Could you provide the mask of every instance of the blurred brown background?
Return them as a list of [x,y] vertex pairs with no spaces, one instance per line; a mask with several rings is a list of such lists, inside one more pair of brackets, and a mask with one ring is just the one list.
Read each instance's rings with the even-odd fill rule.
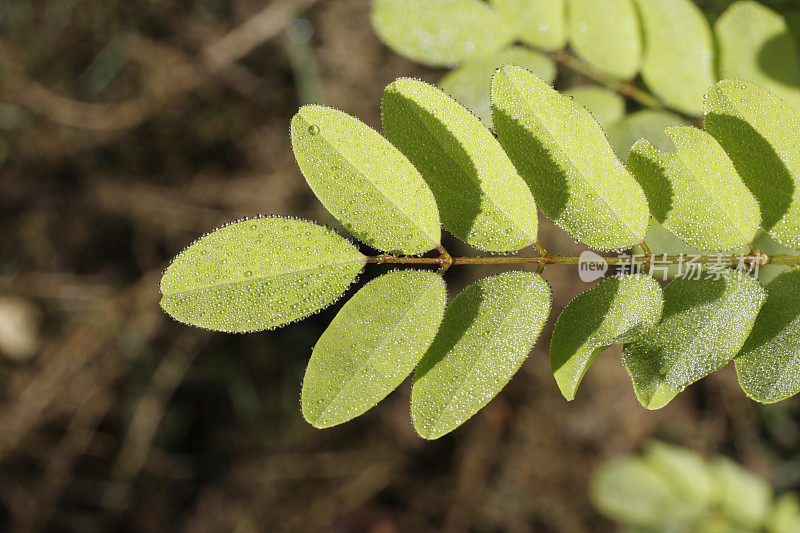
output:
[[[378,41],[370,27],[368,0],[1,0],[0,5],[0,401],[0,529],[64,531],[528,531],[608,531],[614,528],[594,511],[588,499],[588,480],[596,465],[656,437],[707,453],[726,453],[767,478],[779,489],[800,488],[800,407],[795,399],[764,409],[744,397],[730,367],[698,383],[660,412],[647,412],[638,405],[615,350],[603,355],[590,371],[574,403],[564,402],[550,373],[548,352],[552,318],[529,361],[499,397],[455,433],[430,444],[416,437],[409,420],[409,382],[369,413],[339,428],[319,431],[304,423],[298,406],[301,380],[311,347],[339,305],[303,322],[272,332],[244,335],[217,334],[183,326],[168,319],[158,307],[158,280],[169,259],[195,238],[223,223],[255,214],[288,214],[335,224],[308,189],[292,157],[288,133],[289,118],[304,101],[320,101],[346,111],[378,128],[382,87],[397,76],[412,75],[434,82],[442,75],[395,56]],[[584,287],[572,270],[554,267],[545,272],[556,296],[554,316]],[[544,221],[543,242],[550,250],[576,251],[569,239]],[[475,268],[449,271],[450,294],[491,270]],[[470,253],[453,241],[445,242],[451,252]],[[712,11],[727,2],[705,2]],[[560,88],[575,81],[561,75]]]

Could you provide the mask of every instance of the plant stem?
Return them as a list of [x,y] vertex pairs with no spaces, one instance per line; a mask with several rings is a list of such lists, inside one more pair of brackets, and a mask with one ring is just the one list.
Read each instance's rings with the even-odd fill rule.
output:
[[[606,86],[622,95],[634,100],[646,107],[656,110],[664,111],[668,109],[664,104],[651,94],[637,87],[631,83],[618,80],[603,73],[574,56],[565,50],[559,50],[550,53],[551,57],[559,63],[601,84]],[[698,117],[689,115],[675,110],[669,110],[696,124],[700,123]]]
[[442,265],[446,262],[448,266],[467,265],[505,265],[518,264],[575,265],[581,263],[605,263],[611,265],[630,265],[633,258],[640,259],[646,257],[659,265],[686,263],[689,257],[693,258],[692,263],[697,264],[738,264],[742,261],[748,263],[761,261],[763,266],[767,265],[800,266],[800,255],[781,255],[767,256],[763,254],[755,255],[709,255],[705,256],[652,254],[652,256],[603,257],[594,261],[576,256],[564,256],[556,255],[525,257],[515,256],[463,257],[432,258],[383,255],[368,258],[368,263],[387,264],[415,264]]

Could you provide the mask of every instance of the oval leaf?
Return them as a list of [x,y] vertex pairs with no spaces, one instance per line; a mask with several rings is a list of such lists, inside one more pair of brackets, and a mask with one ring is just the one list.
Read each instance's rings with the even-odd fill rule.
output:
[[763,216],[763,226],[777,241],[786,246],[800,249],[800,117],[774,95],[748,82],[737,80],[722,80],[710,90],[706,100],[705,129],[717,139],[733,161],[737,171],[760,204]]
[[646,140],[640,140],[634,146],[628,158],[628,168],[636,177],[646,193],[654,218],[667,229],[693,247],[705,250],[729,250],[741,247],[753,242],[761,222],[761,212],[756,200],[739,177],[733,164],[717,141],[707,133],[692,127],[681,126],[669,128],[666,132],[677,148],[677,153],[661,152]]
[[382,102],[382,120],[387,137],[414,163],[431,188],[438,204],[444,227],[455,236],[480,249],[491,251],[515,251],[533,244],[537,239],[538,215],[534,199],[529,189],[493,135],[465,108],[437,88],[418,80],[405,78],[397,80],[386,87]]
[[485,3],[477,0],[373,0],[371,16],[373,28],[385,44],[404,57],[432,66],[452,66],[471,58],[491,53],[513,40],[513,29],[503,17]]
[[490,0],[496,9],[515,30],[515,36],[522,42],[543,50],[555,50],[563,48],[566,43],[565,12],[564,0]]
[[381,251],[413,255],[429,251],[439,245],[441,235],[439,215],[433,195],[420,174],[407,158],[378,133],[350,115],[334,109],[316,105],[302,106],[292,119],[291,128],[292,146],[298,163],[310,187],[328,210],[343,223],[346,228],[365,243]]
[[328,229],[309,222],[275,217],[243,220],[221,228],[199,239],[178,255],[165,271],[160,284],[162,308],[175,319],[185,323],[219,331],[238,332],[262,330],[284,325],[313,313],[335,301],[354,280],[366,262],[366,258],[346,240]]
[[554,82],[556,75],[556,66],[552,59],[545,55],[536,51],[520,47],[510,47],[493,55],[472,60],[461,65],[444,76],[438,84],[447,93],[469,109],[488,127],[492,127],[490,92],[491,80],[494,73],[497,69],[505,65],[510,64],[521,66],[531,71],[549,83]]
[[601,126],[605,127],[622,119],[625,114],[625,102],[623,97],[618,93],[604,87],[596,86],[583,86],[568,90],[565,94],[587,109],[594,117]]
[[588,111],[569,98],[561,95],[531,73],[517,66],[505,66],[494,75],[492,87],[492,99],[494,123],[500,142],[531,189],[542,211],[579,241],[598,249],[621,250],[643,242],[651,216],[643,190],[614,154],[600,126]]
[[716,21],[715,29],[719,53],[719,73],[721,78],[735,78],[750,81],[778,96],[800,114],[800,57],[798,57],[797,45],[782,16],[757,2],[742,1],[734,4]]
[[698,116],[702,111],[703,95],[714,82],[714,50],[712,34],[704,15],[691,0],[636,0],[643,28],[644,48],[641,74],[645,82],[655,95],[668,106],[684,113]]
[[759,530],[767,516],[772,498],[772,489],[764,480],[744,469],[730,459],[720,457],[714,461],[712,467],[715,474],[719,511],[742,526],[754,530]]
[[629,114],[622,119],[610,125],[606,129],[609,140],[617,155],[622,158],[626,158],[633,144],[640,138],[646,138],[661,150],[671,150],[673,145],[670,139],[666,136],[665,129],[671,126],[685,125],[685,123],[679,116],[669,112],[650,110],[643,110]]
[[368,283],[344,305],[315,345],[303,382],[301,401],[304,418],[315,427],[324,428],[343,423],[364,413],[395,389],[412,371],[431,344],[442,320],[446,302],[445,284],[441,276],[431,272],[407,270],[387,274]]
[[653,469],[660,473],[673,489],[675,493],[685,501],[687,505],[696,505],[701,508],[707,508],[715,503],[715,480],[707,462],[698,454],[688,449],[656,441],[648,443],[644,457]]
[[517,371],[530,352],[549,314],[552,298],[549,286],[537,273],[509,272],[478,281],[459,294],[447,308],[440,332],[415,371],[412,393],[411,412],[415,430],[425,439],[436,439],[455,429],[475,414],[499,392]]
[[592,478],[591,497],[594,504],[601,513],[611,519],[626,525],[644,527],[662,528],[667,525],[674,526],[682,520],[686,505],[673,491],[663,476],[644,460],[638,457],[622,457],[603,464]]
[[614,78],[625,80],[632,78],[637,74],[641,59],[641,43],[639,22],[635,7],[632,0],[567,0],[570,44],[576,55],[592,66]]
[[641,404],[649,409],[659,409],[690,384],[717,370],[729,362],[740,349],[752,328],[757,314],[766,297],[764,289],[757,281],[726,269],[719,278],[698,280],[679,278],[668,284],[664,290],[664,308],[662,321],[637,341],[624,346],[622,360],[633,381],[634,389]]
[[559,317],[555,325],[550,350],[552,370],[560,390],[567,400],[572,400],[579,385],[589,367],[603,350],[614,344],[633,341],[653,327],[660,318],[663,302],[661,286],[651,277],[642,275],[625,275],[608,278],[596,286],[580,294],[570,302]]
[[763,403],[774,403],[792,396],[800,392],[800,269],[793,269],[778,276],[767,285],[767,299],[759,314],[752,331],[735,361],[737,373],[741,387],[750,398]]

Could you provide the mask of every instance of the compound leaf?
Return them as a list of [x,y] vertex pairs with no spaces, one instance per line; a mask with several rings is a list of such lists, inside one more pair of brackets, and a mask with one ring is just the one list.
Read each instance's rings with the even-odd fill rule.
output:
[[387,86],[382,101],[382,120],[387,137],[414,163],[434,193],[445,228],[457,237],[480,249],[490,251],[515,251],[530,245],[537,241],[538,215],[535,201],[529,189],[498,142],[474,115],[438,88],[415,79],[401,78]]
[[569,98],[558,93],[536,76],[518,66],[505,66],[494,75],[492,87],[492,98],[494,122],[500,142],[531,189],[542,211],[579,241],[597,249],[620,250],[644,241],[650,217],[646,198],[640,186],[614,154],[601,128],[590,112]]
[[487,127],[492,127],[492,117],[490,95],[490,87],[493,74],[499,68],[508,64],[518,65],[531,71],[548,83],[552,83],[555,79],[557,70],[555,64],[551,58],[539,52],[521,47],[514,46],[507,48],[489,56],[477,58],[464,63],[444,76],[438,84],[444,91],[471,110]]
[[643,28],[644,46],[641,74],[646,84],[656,96],[670,107],[687,114],[698,115],[702,112],[703,95],[714,82],[714,49],[711,31],[703,13],[691,0],[636,0]]
[[219,331],[236,332],[257,331],[284,325],[313,313],[335,301],[354,280],[366,262],[366,258],[345,239],[328,229],[309,222],[275,217],[244,220],[223,227],[199,239],[179,254],[165,271],[160,284],[162,308],[175,319],[185,323]]
[[792,248],[800,248],[800,117],[774,95],[748,82],[737,80],[722,80],[709,91],[706,101],[705,129],[717,139],[731,158],[739,174],[760,204],[763,216],[762,225],[779,243]]
[[756,281],[729,270],[714,272],[708,270],[706,276],[719,275],[719,279],[695,279],[679,278],[669,283],[664,290],[664,308],[662,321],[636,342],[624,345],[622,360],[632,379],[637,397],[642,405],[649,409],[659,409],[690,384],[717,370],[733,359],[744,343],[752,328],[759,310],[766,297],[765,289]]
[[323,428],[343,423],[364,413],[395,389],[412,371],[431,344],[441,322],[446,304],[446,288],[442,277],[432,272],[405,270],[390,273],[369,282],[345,304],[316,343],[304,377],[301,398],[303,415],[314,427]]
[[566,43],[565,12],[564,0],[490,0],[496,9],[515,31],[515,37],[524,43],[543,50],[555,50],[563,48]]
[[722,514],[732,519],[742,526],[756,530],[760,528],[769,511],[769,507],[772,500],[772,489],[764,480],[744,469],[730,459],[719,457],[712,464],[712,468],[715,478],[719,509]]
[[387,252],[413,255],[429,251],[439,245],[441,234],[439,215],[434,197],[421,175],[406,157],[377,132],[354,117],[337,110],[317,105],[305,105],[296,113],[291,122],[292,146],[298,163],[310,187],[328,210],[343,223],[348,230],[371,247]]
[[663,305],[662,290],[658,283],[651,277],[643,275],[622,275],[608,278],[596,286],[580,294],[569,303],[556,322],[550,347],[551,365],[559,389],[567,400],[572,400],[580,383],[589,367],[603,350],[614,344],[633,341],[653,327],[660,318]]
[[579,57],[599,70],[615,78],[625,80],[632,78],[637,74],[641,59],[641,43],[639,22],[635,7],[632,0],[567,0],[569,27],[569,39],[572,48]]
[[373,27],[383,42],[397,53],[414,61],[433,66],[452,66],[474,57],[491,53],[513,40],[513,29],[502,16],[484,2],[477,0],[375,0],[372,5],[371,18]]
[[447,308],[440,331],[415,371],[411,405],[411,412],[415,430],[425,439],[436,439],[455,429],[475,414],[499,392],[517,371],[530,352],[546,321],[550,311],[552,298],[549,285],[537,274],[521,272],[508,272],[503,274],[483,279],[473,284],[459,294]]
[[750,398],[763,403],[775,403],[800,392],[800,269],[793,269],[778,276],[767,285],[767,298],[756,320],[751,333],[735,361],[737,373],[741,387]]
[[642,458],[628,456],[609,461],[602,465],[593,476],[590,495],[594,504],[601,513],[615,521],[631,526],[660,528],[668,525],[675,527],[682,520],[686,505],[674,492],[664,477]]
[[644,138],[635,144],[628,158],[628,168],[636,177],[646,194],[655,219],[667,229],[693,247],[706,250],[731,250],[753,242],[761,222],[761,213],[758,203],[742,181],[724,150],[712,136],[696,128],[681,126],[668,128],[666,132],[677,148],[677,153],[661,152]]
[[800,113],[800,60],[794,38],[791,34],[783,17],[767,7],[752,1],[741,1],[733,4],[716,22],[715,29],[719,53],[719,73],[721,78],[737,78],[752,82],[778,96],[796,112]]
[[673,126],[684,125],[685,123],[679,116],[668,112],[652,110],[642,110],[627,115],[620,120],[609,125],[606,129],[609,140],[617,155],[622,158],[626,158],[633,144],[640,138],[646,138],[661,150],[672,150],[672,143],[665,133],[666,128]]
[[604,87],[598,86],[581,86],[566,91],[565,94],[587,109],[601,126],[605,127],[622,119],[625,114],[625,102],[623,97],[618,93]]

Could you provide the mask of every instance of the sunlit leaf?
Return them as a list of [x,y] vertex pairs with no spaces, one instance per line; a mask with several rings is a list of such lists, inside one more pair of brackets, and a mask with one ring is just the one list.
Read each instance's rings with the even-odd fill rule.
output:
[[360,415],[375,405],[398,386],[412,371],[431,344],[441,322],[446,304],[446,289],[442,277],[432,272],[406,270],[387,274],[368,283],[345,304],[316,343],[304,377],[301,400],[304,417],[315,427],[322,428],[337,425]]
[[566,42],[565,13],[564,0],[490,0],[497,10],[514,29],[515,37],[524,43],[543,50],[554,50],[563,48]]
[[618,93],[604,87],[598,86],[581,86],[569,90],[564,93],[571,97],[579,104],[589,110],[594,117],[601,126],[605,127],[618,121],[625,115],[625,102],[623,97]]
[[766,530],[770,533],[795,533],[800,530],[800,499],[796,493],[786,493],[777,498],[774,504],[769,512],[769,516],[766,522]]
[[715,503],[715,479],[706,461],[701,456],[688,449],[656,441],[647,444],[645,459],[655,470],[659,472],[672,488],[674,492],[685,501],[686,505],[709,506]]
[[642,110],[627,115],[622,119],[607,126],[606,130],[608,138],[615,151],[619,157],[626,159],[631,148],[638,139],[646,138],[661,150],[671,150],[673,146],[665,131],[668,127],[686,124],[678,115],[668,112],[649,110]]
[[518,66],[505,66],[494,75],[492,89],[493,117],[499,140],[522,176],[531,188],[539,206],[544,213],[578,240],[594,248],[620,251],[644,240],[650,217],[646,198],[640,186],[614,154],[601,127],[588,111],[568,97],[561,95],[536,76]]
[[549,285],[537,274],[521,272],[510,272],[478,281],[459,294],[447,308],[439,334],[415,371],[412,393],[411,412],[415,429],[425,439],[436,439],[455,429],[475,414],[499,392],[517,371],[530,352],[550,312],[552,298]]
[[500,145],[488,129],[465,108],[436,87],[414,79],[402,78],[387,86],[382,102],[382,119],[386,135],[415,165],[434,193],[445,229],[475,247],[490,251],[514,251],[533,244],[537,239],[538,217],[535,201],[529,189]]
[[720,77],[742,79],[752,82],[778,96],[796,112],[800,113],[800,57],[798,57],[797,45],[782,16],[767,7],[752,1],[740,1],[732,5],[716,22],[715,29],[719,54],[718,64]]
[[667,134],[677,147],[677,153],[662,152],[646,140],[639,140],[630,152],[627,165],[646,193],[654,218],[667,229],[693,247],[705,250],[729,250],[747,245],[753,241],[761,223],[761,215],[758,203],[742,181],[724,150],[712,136],[694,127],[679,126],[667,129]]
[[699,115],[703,108],[703,95],[714,82],[714,49],[711,31],[703,13],[691,0],[636,0],[643,28],[644,48],[641,75],[651,91],[669,107],[688,114]]
[[800,117],[774,95],[748,82],[737,80],[722,80],[710,90],[706,100],[705,129],[717,139],[733,161],[739,174],[760,203],[763,216],[762,225],[777,241],[786,246],[800,249]]
[[674,492],[663,476],[644,460],[637,457],[622,457],[603,464],[596,472],[593,478],[590,495],[594,504],[601,513],[612,520],[626,525],[643,527],[678,526],[687,518],[684,514],[686,505]]
[[651,277],[642,275],[625,275],[608,278],[598,285],[580,294],[568,304],[556,322],[550,348],[551,364],[556,381],[566,400],[572,400],[579,385],[589,367],[603,350],[614,344],[633,341],[645,333],[659,320],[663,304],[662,291],[658,283]]
[[712,465],[716,481],[716,489],[721,513],[732,519],[741,526],[757,529],[761,526],[767,515],[772,498],[772,489],[764,480],[744,469],[729,459],[720,457]]
[[[637,341],[624,346],[622,360],[631,376],[636,394],[641,404],[649,409],[660,409],[690,384],[717,370],[726,364],[737,354],[751,330],[759,310],[766,297],[765,289],[755,280],[728,270],[720,273],[720,279],[699,279],[678,278],[669,283],[664,290],[664,308],[662,321]],[[704,277],[713,274],[706,270]]]
[[542,53],[522,47],[515,46],[499,51],[495,54],[485,57],[477,58],[464,63],[444,76],[439,83],[440,87],[451,96],[467,107],[488,127],[492,126],[490,91],[492,77],[496,69],[508,64],[518,65],[531,71],[549,83],[554,82],[556,75],[556,66],[552,59]]
[[775,403],[800,392],[800,269],[793,269],[778,276],[767,285],[767,298],[759,314],[752,331],[736,359],[736,369],[740,384],[745,393],[755,400],[765,403]]
[[291,122],[292,147],[299,165],[310,187],[328,210],[343,223],[345,227],[358,238],[378,250],[412,255],[428,251],[439,245],[441,233],[439,215],[434,197],[421,175],[408,159],[377,132],[350,115],[334,109],[316,105],[305,105],[296,113]]
[[567,0],[570,45],[578,57],[599,70],[615,78],[625,80],[632,78],[637,74],[640,64],[642,51],[639,20],[632,0]]
[[477,0],[373,0],[371,18],[373,27],[380,38],[397,53],[418,62],[434,66],[452,66],[474,57],[488,54],[513,41],[514,29],[505,18],[484,2]]
[[328,229],[305,221],[275,217],[243,220],[221,228],[201,238],[178,255],[164,273],[160,286],[162,294],[161,306],[172,317],[182,322],[219,331],[240,332],[261,330],[283,325],[313,313],[336,300],[354,280],[366,262],[366,258],[346,240]]

